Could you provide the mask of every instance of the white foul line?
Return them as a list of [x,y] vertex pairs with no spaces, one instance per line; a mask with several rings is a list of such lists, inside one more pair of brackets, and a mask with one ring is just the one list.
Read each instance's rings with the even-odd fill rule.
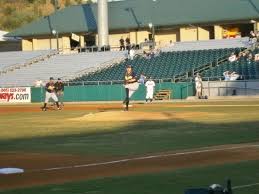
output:
[[259,183],[253,183],[255,184],[250,184],[244,185],[236,186],[231,189],[235,189],[233,190],[237,189],[241,189],[244,188],[251,187],[259,185]]
[[92,163],[88,164],[76,165],[59,167],[42,169],[32,170],[27,171],[27,172],[31,172],[50,171],[61,170],[77,168],[92,167],[97,166],[101,166],[114,164],[123,163],[134,161],[159,158],[175,156],[180,156],[185,155],[202,153],[211,152],[228,150],[232,150],[244,148],[255,147],[259,147],[259,145],[244,145],[242,146],[237,146],[226,148],[222,148],[208,149],[195,151],[183,152],[168,154],[153,155],[140,157],[132,158],[127,158],[119,160],[110,161],[106,162]]

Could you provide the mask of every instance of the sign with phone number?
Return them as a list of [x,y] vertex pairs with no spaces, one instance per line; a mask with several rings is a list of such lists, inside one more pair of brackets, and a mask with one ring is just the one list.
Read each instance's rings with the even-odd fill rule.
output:
[[16,88],[0,88],[0,103],[27,103],[31,102],[31,88],[29,87],[18,87]]

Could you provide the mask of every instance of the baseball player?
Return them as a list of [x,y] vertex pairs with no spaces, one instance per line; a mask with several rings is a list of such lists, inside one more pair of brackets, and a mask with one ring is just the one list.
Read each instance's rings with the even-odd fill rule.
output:
[[62,78],[58,78],[58,80],[55,84],[55,91],[61,106],[64,106],[63,100],[64,94],[64,84],[61,79]]
[[134,73],[132,68],[129,64],[126,68],[124,79],[124,84],[126,95],[126,97],[124,101],[126,105],[125,111],[128,111],[129,103],[131,97],[138,88],[139,86],[138,80],[135,73]]
[[59,111],[60,109],[60,108],[59,104],[58,99],[55,92],[55,87],[54,78],[52,77],[50,77],[50,79],[48,83],[46,84],[45,89],[46,90],[45,97],[45,102],[43,107],[42,108],[43,111],[46,111],[47,109],[47,104],[51,98],[54,100]]
[[202,90],[203,88],[202,83],[203,82],[199,81],[198,82],[197,81],[195,85],[196,89],[196,96],[200,99],[202,96]]
[[154,91],[155,83],[150,77],[149,80],[145,83],[146,89],[146,104],[148,101],[152,102],[153,100]]

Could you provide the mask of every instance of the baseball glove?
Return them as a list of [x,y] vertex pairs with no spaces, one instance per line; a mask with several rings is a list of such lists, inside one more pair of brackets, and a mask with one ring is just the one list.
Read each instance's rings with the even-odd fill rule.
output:
[[49,85],[48,90],[52,90],[50,91],[54,90],[55,87],[54,86],[50,86]]

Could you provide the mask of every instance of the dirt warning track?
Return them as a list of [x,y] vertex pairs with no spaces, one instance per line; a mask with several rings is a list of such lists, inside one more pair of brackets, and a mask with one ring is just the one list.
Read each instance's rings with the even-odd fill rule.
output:
[[58,155],[36,154],[8,153],[2,153],[2,157],[0,159],[0,166],[10,166],[10,162],[17,167],[25,169],[25,173],[21,174],[5,175],[0,175],[0,188],[5,189],[27,187],[48,184],[61,183],[82,180],[88,180],[97,178],[117,176],[124,176],[145,173],[149,173],[160,172],[185,168],[197,167],[229,163],[251,160],[259,160],[259,145],[230,145],[228,146],[222,146],[177,152],[169,153],[165,153],[129,158],[115,158],[111,159],[103,158],[87,158],[70,155]]

